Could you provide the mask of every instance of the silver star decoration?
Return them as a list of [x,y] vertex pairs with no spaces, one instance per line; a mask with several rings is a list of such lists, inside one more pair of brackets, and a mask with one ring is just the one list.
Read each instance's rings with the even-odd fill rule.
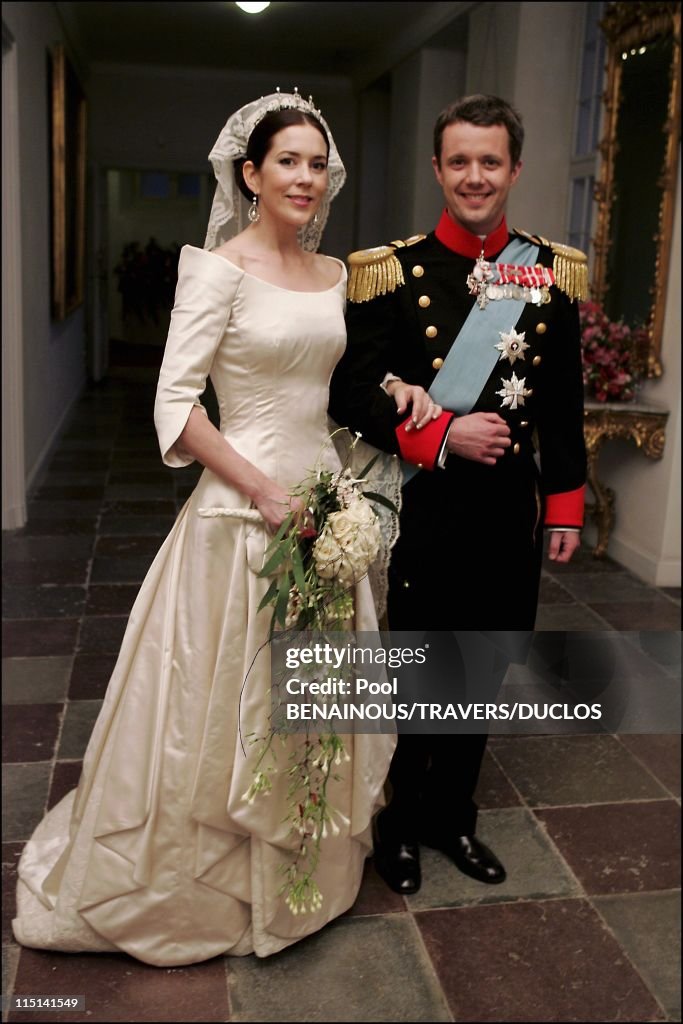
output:
[[512,410],[517,409],[518,405],[522,407],[525,403],[524,398],[532,394],[532,389],[525,389],[525,378],[518,379],[513,371],[511,380],[500,379],[504,387],[495,393],[503,398],[501,407],[508,407]]
[[501,352],[500,360],[508,359],[512,365],[516,359],[520,359],[525,360],[524,351],[530,348],[530,345],[525,342],[525,331],[518,334],[513,327],[508,333],[498,332],[502,340],[494,347]]

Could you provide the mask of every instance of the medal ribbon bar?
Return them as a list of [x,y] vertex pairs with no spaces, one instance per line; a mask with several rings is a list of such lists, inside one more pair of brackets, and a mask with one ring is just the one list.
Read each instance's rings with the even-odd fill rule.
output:
[[498,274],[498,281],[502,284],[515,284],[528,287],[539,288],[544,286],[549,287],[555,283],[555,276],[550,268],[540,267],[531,267],[509,264],[497,263],[492,266]]

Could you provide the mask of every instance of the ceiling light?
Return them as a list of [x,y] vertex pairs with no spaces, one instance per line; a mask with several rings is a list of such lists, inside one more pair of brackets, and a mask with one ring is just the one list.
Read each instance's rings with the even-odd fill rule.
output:
[[271,4],[268,2],[237,2],[236,5],[242,10],[250,14],[256,14],[260,13],[267,8]]

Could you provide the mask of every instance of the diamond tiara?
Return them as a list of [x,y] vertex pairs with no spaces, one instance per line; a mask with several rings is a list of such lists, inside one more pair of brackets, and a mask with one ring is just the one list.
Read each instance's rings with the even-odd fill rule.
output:
[[295,86],[291,94],[281,93],[279,85],[276,89],[276,97],[266,104],[259,111],[258,116],[252,125],[252,129],[269,113],[284,109],[296,109],[313,115],[319,119],[322,117],[321,110],[315,106],[312,95],[305,99],[299,92],[298,87]]

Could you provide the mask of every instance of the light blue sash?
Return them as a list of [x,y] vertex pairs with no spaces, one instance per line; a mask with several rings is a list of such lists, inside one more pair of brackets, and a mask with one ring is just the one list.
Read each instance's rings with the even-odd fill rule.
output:
[[[467,414],[475,404],[501,355],[496,346],[499,331],[509,331],[512,326],[511,315],[515,315],[514,302],[519,300],[502,299],[489,301],[483,309],[475,302],[457,337],[453,343],[441,368],[433,380],[429,393],[434,401],[460,416]],[[537,263],[539,248],[531,243],[515,238],[506,247],[495,262],[527,266]],[[419,471],[418,467],[403,461],[403,484],[407,483]],[[522,302],[514,326],[519,321],[527,303]]]

